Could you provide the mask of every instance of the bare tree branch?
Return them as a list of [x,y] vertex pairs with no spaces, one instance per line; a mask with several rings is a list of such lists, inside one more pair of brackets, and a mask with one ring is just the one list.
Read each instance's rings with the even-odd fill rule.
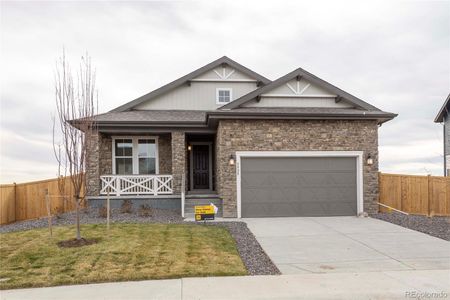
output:
[[[86,185],[85,178],[87,151],[91,148],[92,136],[97,134],[97,128],[95,122],[96,109],[98,101],[98,93],[95,87],[95,73],[92,69],[89,55],[82,56],[76,78],[76,84],[74,84],[74,77],[63,50],[62,57],[58,59],[55,72],[55,86],[56,116],[53,117],[53,149],[58,165],[58,177],[69,175],[73,188],[74,193],[73,197],[76,202],[77,232],[77,239],[81,239],[79,219],[79,209],[85,193]],[[65,181],[59,184],[60,192],[65,194]],[[56,141],[56,129],[58,126],[61,141]]]

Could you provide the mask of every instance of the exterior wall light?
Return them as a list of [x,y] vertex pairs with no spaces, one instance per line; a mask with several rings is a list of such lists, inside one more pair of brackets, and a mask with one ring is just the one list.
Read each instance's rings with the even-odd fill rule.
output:
[[367,159],[366,161],[367,165],[373,165],[374,162],[372,156],[371,158],[371,154],[368,154]]
[[188,145],[187,150],[190,151],[192,150],[192,146],[190,145]]
[[230,155],[229,161],[229,165],[232,166],[236,165],[235,164],[235,157],[232,155]]

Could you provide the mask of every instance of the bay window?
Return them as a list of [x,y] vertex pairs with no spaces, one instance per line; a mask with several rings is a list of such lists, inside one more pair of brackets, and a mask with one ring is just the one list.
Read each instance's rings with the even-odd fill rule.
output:
[[122,175],[127,175],[138,174],[142,175],[151,174],[159,174],[158,161],[157,137],[143,137],[113,137],[113,156],[112,160],[113,168],[113,174]]

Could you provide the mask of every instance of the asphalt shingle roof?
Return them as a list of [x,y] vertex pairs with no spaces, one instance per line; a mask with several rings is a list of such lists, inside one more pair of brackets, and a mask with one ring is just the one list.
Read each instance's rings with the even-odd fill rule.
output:
[[177,122],[181,123],[188,122],[206,122],[206,111],[190,110],[133,110],[135,111],[114,112],[110,112],[98,115],[95,117],[95,121],[100,123],[105,122],[173,122]]
[[109,112],[95,116],[95,121],[99,123],[190,123],[206,123],[207,115],[211,115],[225,117],[228,115],[232,116],[247,115],[260,115],[266,117],[271,115],[302,116],[342,116],[369,117],[392,118],[397,115],[377,110],[371,111],[347,108],[322,108],[316,107],[294,108],[296,107],[285,108],[253,107],[251,108],[237,108],[230,110],[213,110],[209,111],[191,110],[138,110],[119,112]]

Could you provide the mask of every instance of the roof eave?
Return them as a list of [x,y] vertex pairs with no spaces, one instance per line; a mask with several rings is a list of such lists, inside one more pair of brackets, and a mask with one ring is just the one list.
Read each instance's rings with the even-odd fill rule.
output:
[[275,113],[253,112],[234,112],[232,113],[228,112],[215,112],[208,115],[208,124],[211,120],[228,119],[295,119],[301,119],[310,120],[310,119],[319,120],[377,120],[379,125],[391,120],[398,116],[398,114],[389,113],[385,113],[374,115],[358,115],[341,113],[337,114],[321,113]]
[[447,105],[449,104],[450,98],[450,94],[449,94],[444,102],[444,103],[438,113],[434,120],[435,123],[442,123],[444,120],[444,115],[447,111]]

